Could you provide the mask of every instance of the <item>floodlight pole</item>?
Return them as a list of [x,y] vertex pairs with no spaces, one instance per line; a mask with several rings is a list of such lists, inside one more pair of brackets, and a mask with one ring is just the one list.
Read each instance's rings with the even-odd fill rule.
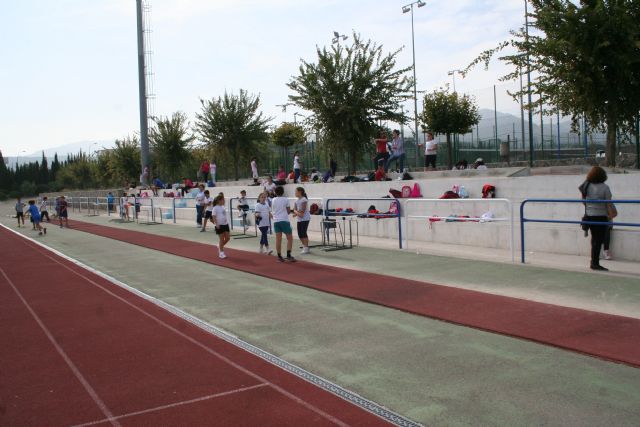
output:
[[145,58],[144,33],[143,14],[143,7],[142,0],[136,0],[137,18],[137,40],[138,62],[139,96],[140,132],[141,160],[141,176],[143,181],[142,184],[146,186],[148,177],[144,175],[145,167],[149,165],[149,151],[148,128],[147,95],[146,91]]
[[415,43],[414,20],[414,15],[413,11],[414,7],[414,4],[418,4],[418,7],[422,7],[425,3],[421,0],[417,0],[407,5],[403,6],[403,13],[407,13],[407,8],[410,8],[411,18],[412,42],[413,68],[414,88],[413,86],[414,98],[414,129],[416,152],[416,167],[420,166],[419,165],[419,149],[418,142],[419,144],[418,125],[418,116],[417,91],[416,67],[415,50]]
[[527,81],[528,103],[529,134],[529,149],[530,153],[529,160],[529,166],[532,167],[534,166],[534,153],[533,130],[532,96],[531,89],[531,69],[529,49],[528,42],[529,44],[529,31],[528,8],[528,4],[527,0],[525,0],[525,26],[527,50],[526,61],[527,59]]

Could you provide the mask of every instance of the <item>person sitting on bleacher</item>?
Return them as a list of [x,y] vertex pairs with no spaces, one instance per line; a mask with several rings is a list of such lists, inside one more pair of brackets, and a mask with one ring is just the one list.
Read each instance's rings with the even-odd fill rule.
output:
[[157,177],[154,177],[151,188],[154,195],[154,196],[158,196],[158,189],[163,189],[165,188],[165,184],[156,176]]
[[247,191],[243,190],[240,192],[240,196],[238,199],[238,217],[242,218],[242,221],[246,232],[247,226],[247,214],[250,209],[249,205],[246,199],[246,192]]

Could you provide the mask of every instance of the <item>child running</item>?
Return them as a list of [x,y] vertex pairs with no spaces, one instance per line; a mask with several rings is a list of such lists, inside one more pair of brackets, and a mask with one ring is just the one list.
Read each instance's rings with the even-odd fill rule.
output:
[[29,212],[34,225],[35,229],[37,229],[40,235],[46,234],[46,228],[41,226],[41,217],[40,212],[38,208],[35,203],[35,200],[29,200]]
[[311,218],[310,216],[308,199],[304,187],[296,187],[296,195],[297,199],[295,202],[295,208],[293,212],[297,219],[297,230],[298,236],[303,245],[302,254],[310,254],[308,234],[307,232]]
[[224,248],[230,239],[230,231],[227,218],[224,198],[219,195],[213,200],[212,220],[219,238],[219,243],[218,247],[219,251],[219,258],[223,259],[228,258],[224,252]]
[[273,251],[269,249],[268,235],[267,235],[269,227],[271,214],[269,205],[267,201],[267,193],[263,192],[258,196],[258,200],[255,207],[255,214],[256,222],[261,233],[260,248],[260,253],[264,254],[271,255]]
[[20,198],[17,198],[17,201],[15,205],[16,216],[18,223],[18,228],[22,227],[21,226],[21,220],[23,228],[25,224],[24,221],[24,209],[25,205],[21,200]]
[[66,227],[69,228],[68,219],[68,203],[66,200],[65,196],[60,196],[59,207],[59,214],[58,212],[59,222],[60,228],[63,228],[63,218]]
[[204,190],[204,202],[205,210],[204,219],[202,227],[201,232],[205,232],[206,230],[207,220],[212,221],[213,212],[214,204],[214,198],[211,198],[209,190]]
[[46,217],[46,222],[50,222],[50,220],[48,212],[48,199],[45,195],[42,199],[40,206],[40,214],[43,221]]
[[284,195],[284,189],[282,186],[278,186],[275,191],[276,196],[272,201],[272,214],[274,222],[274,229],[276,233],[276,248],[278,255],[278,261],[283,262],[286,260],[281,256],[282,236],[283,232],[286,236],[287,240],[287,252],[286,261],[295,262],[295,258],[291,254],[292,247],[293,243],[291,226],[289,220],[290,209],[288,199],[282,195]]

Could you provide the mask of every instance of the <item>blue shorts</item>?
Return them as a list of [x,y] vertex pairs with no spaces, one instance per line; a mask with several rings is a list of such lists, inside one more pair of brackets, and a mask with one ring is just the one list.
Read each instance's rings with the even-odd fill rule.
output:
[[274,223],[274,229],[275,233],[281,233],[288,234],[286,235],[292,234],[292,229],[289,221],[280,221]]

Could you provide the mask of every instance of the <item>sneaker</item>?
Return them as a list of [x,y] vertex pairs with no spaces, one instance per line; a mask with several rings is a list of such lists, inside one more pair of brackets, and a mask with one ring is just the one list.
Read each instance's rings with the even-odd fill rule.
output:
[[296,260],[292,255],[291,257],[290,255],[286,257],[286,261],[292,262],[296,262]]
[[45,228],[44,227],[43,231],[46,236],[47,233],[47,229]]
[[605,260],[612,260],[612,258],[611,251],[609,250],[605,250],[604,253]]
[[268,248],[265,252],[265,254],[269,256],[273,254],[273,250],[269,249]]
[[41,230],[38,234],[39,236],[43,235],[43,233]]
[[285,262],[285,259],[280,255],[278,255],[277,260],[280,262]]
[[310,254],[310,248],[308,247],[304,247],[301,252],[301,254]]
[[201,232],[205,232],[206,231],[203,227],[200,231]]
[[593,270],[598,271],[609,271],[608,269],[600,265],[592,265],[589,267]]
[[224,252],[220,252],[219,257],[219,258],[223,259],[227,258],[226,254]]

